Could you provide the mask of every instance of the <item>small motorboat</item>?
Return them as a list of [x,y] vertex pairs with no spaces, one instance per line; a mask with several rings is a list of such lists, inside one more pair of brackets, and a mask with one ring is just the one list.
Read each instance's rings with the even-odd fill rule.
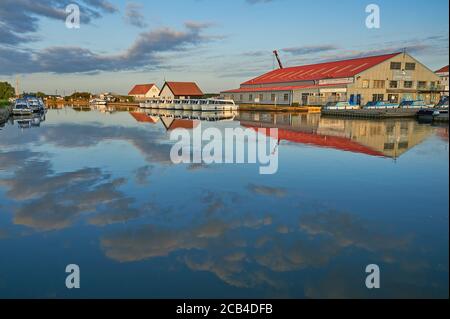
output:
[[354,110],[359,109],[361,108],[357,105],[352,105],[348,102],[328,102],[323,108],[323,110]]
[[92,105],[98,105],[103,106],[107,105],[107,101],[102,99],[93,99],[88,102]]
[[402,101],[399,106],[399,108],[404,109],[422,109],[427,108],[427,104],[422,100],[408,100],[406,101]]
[[363,108],[364,109],[369,109],[373,110],[382,109],[394,109],[399,107],[399,105],[398,103],[394,103],[382,101],[374,101],[366,104]]
[[13,115],[28,115],[33,113],[33,111],[30,106],[27,99],[17,99],[15,102],[15,103],[12,110]]

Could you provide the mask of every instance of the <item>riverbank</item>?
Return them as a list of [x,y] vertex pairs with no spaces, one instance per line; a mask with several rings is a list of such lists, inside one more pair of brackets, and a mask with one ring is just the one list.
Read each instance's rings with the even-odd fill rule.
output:
[[11,110],[11,105],[7,104],[9,105],[0,105],[0,123],[3,123],[7,121],[11,114],[12,108]]

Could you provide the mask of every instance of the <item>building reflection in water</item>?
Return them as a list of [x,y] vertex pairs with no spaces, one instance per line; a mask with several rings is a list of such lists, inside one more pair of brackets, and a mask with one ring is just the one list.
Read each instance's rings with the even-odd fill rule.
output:
[[259,113],[241,112],[236,119],[243,126],[251,128],[279,128],[279,140],[330,148],[376,156],[380,156],[392,158],[398,158],[410,149],[422,142],[434,132],[434,128],[428,125],[422,125],[411,119],[377,120],[343,119],[323,117],[319,114]]

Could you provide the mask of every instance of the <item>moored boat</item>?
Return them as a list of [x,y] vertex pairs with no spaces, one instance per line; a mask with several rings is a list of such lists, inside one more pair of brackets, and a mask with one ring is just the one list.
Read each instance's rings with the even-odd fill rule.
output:
[[139,106],[142,108],[159,109],[174,110],[197,111],[233,111],[239,109],[232,100],[205,99],[174,99],[158,100],[154,99],[152,100],[148,100],[144,103],[140,103]]
[[13,107],[12,112],[15,115],[27,115],[33,113],[33,111],[30,106],[27,99],[17,99]]
[[360,109],[360,107],[356,105],[352,105],[348,102],[328,102],[323,108],[323,110],[353,110]]
[[394,109],[399,107],[399,105],[398,103],[394,103],[382,101],[374,101],[366,104],[363,108],[364,109],[370,109],[374,110],[379,109]]
[[422,109],[427,108],[427,104],[422,100],[408,100],[406,101],[402,101],[399,106],[399,108],[404,109]]

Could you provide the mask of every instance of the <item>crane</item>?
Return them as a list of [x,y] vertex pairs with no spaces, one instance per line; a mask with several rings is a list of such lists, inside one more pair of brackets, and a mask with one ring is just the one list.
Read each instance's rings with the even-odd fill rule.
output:
[[283,66],[277,50],[274,50],[273,52],[278,62],[280,70],[281,69],[283,69]]

